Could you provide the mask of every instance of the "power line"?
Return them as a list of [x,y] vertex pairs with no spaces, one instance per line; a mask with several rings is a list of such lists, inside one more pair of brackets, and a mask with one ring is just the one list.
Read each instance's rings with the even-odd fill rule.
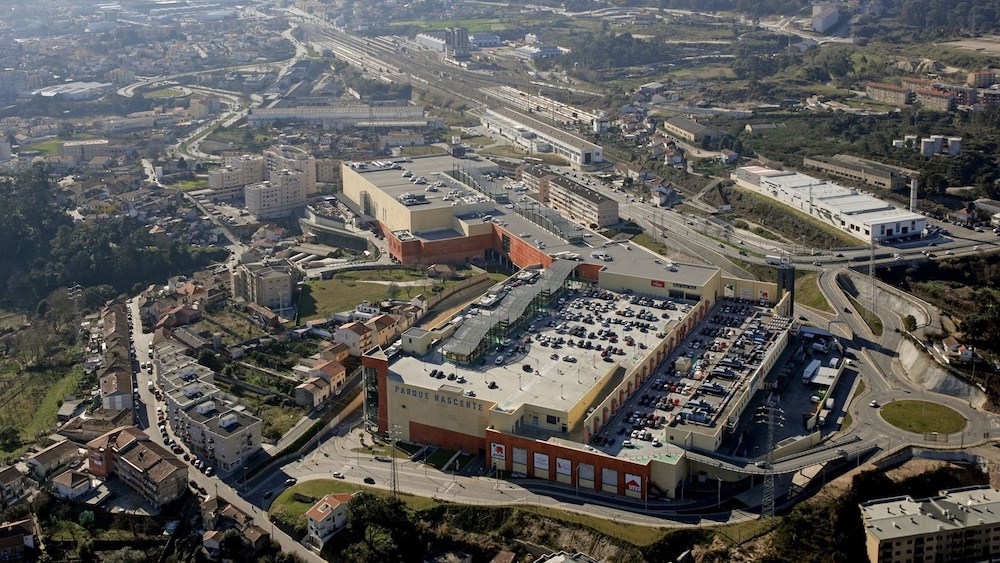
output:
[[784,412],[781,408],[776,406],[777,400],[771,395],[765,405],[759,408],[756,413],[757,418],[756,422],[767,425],[767,439],[765,459],[765,475],[762,497],[761,518],[770,519],[774,517],[775,513],[773,454],[774,450],[775,426],[783,426],[784,420]]

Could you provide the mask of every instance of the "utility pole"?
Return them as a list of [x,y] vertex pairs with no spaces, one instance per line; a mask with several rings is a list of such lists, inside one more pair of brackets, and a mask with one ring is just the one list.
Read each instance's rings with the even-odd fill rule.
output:
[[777,404],[776,398],[772,395],[768,399],[766,404],[758,409],[755,414],[756,422],[767,425],[767,442],[765,456],[765,463],[764,486],[762,496],[761,519],[771,519],[775,516],[773,453],[774,449],[775,431],[775,426],[783,426],[784,420],[784,412]]
[[391,493],[394,498],[398,498],[399,494],[399,488],[396,455],[396,444],[400,434],[400,429],[398,425],[392,425],[389,434],[391,449],[391,455],[390,459],[391,465],[391,473],[390,477],[391,489]]
[[871,292],[871,312],[873,316],[872,323],[876,317],[878,319],[877,306],[876,278],[875,276],[875,243],[873,239],[870,243],[869,272],[868,270]]

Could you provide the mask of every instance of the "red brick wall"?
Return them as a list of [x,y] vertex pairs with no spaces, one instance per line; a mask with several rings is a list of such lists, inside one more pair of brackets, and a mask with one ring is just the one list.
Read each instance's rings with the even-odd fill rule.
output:
[[[408,265],[442,263],[461,263],[484,260],[484,249],[494,247],[493,234],[480,235],[469,237],[458,237],[437,241],[423,241],[419,240],[401,241],[391,233],[387,233],[386,237],[390,254],[396,258],[401,264]],[[380,223],[380,230],[386,230]]]
[[524,267],[534,264],[540,264],[547,268],[554,260],[543,251],[538,249],[533,246],[533,241],[528,241],[511,232],[499,227],[494,227],[496,232],[495,239],[495,248],[499,253],[502,246],[502,235],[507,234],[510,238],[510,258],[513,263],[519,267]]
[[486,440],[482,437],[465,434],[449,430],[438,428],[420,423],[411,421],[409,431],[410,441],[420,444],[435,445],[445,449],[463,450],[467,452],[478,453],[480,449],[486,450]]
[[[495,461],[507,471],[511,471],[513,463],[513,447],[527,449],[528,476],[555,480],[556,457],[567,459],[571,461],[573,469],[571,477],[575,486],[577,478],[577,463],[583,463],[594,465],[594,490],[602,490],[602,468],[618,470],[617,490],[620,495],[625,495],[625,472],[640,476],[643,480],[643,496],[647,492],[651,473],[649,465],[558,445],[503,433],[493,429],[487,429],[485,442],[489,446],[493,443],[506,444],[506,459],[503,461],[488,459],[488,463]],[[548,455],[550,468],[548,474],[535,476],[532,459],[535,452]]]

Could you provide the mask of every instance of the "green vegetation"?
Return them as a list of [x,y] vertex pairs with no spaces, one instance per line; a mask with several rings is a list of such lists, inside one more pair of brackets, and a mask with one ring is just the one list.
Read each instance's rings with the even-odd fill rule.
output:
[[421,146],[411,146],[403,147],[401,153],[404,156],[410,157],[432,155],[448,154],[446,148],[435,145],[425,145]]
[[91,134],[79,133],[65,138],[61,137],[44,141],[28,146],[27,149],[38,151],[50,156],[58,154],[60,145],[68,141],[92,139],[96,137]]
[[265,396],[235,385],[230,385],[220,380],[216,383],[230,394],[237,397],[247,407],[250,412],[262,420],[261,436],[275,443],[296,424],[305,414],[304,410],[287,397],[277,396]]
[[[34,308],[40,300],[55,289],[78,283],[86,287],[108,285],[111,293],[131,290],[133,286],[200,268],[223,257],[226,251],[221,249],[195,249],[175,240],[160,240],[152,237],[143,223],[131,217],[115,217],[99,223],[86,222],[74,224],[55,198],[55,190],[42,168],[37,168],[19,177],[0,181],[0,239],[0,244],[5,249],[5,259],[0,261],[0,287],[4,288],[0,301],[0,305],[11,305],[25,309]],[[168,214],[174,206],[170,201],[164,201]]]
[[363,301],[380,302],[388,297],[389,286],[384,285],[333,279],[335,280],[310,281],[305,283],[300,293],[298,313],[301,320],[309,320],[329,317],[334,313],[352,308]]
[[634,236],[631,241],[661,255],[665,255],[669,252],[669,248],[655,239],[647,233],[641,233]]
[[83,367],[55,367],[41,370],[35,369],[20,371],[12,361],[0,367],[0,442],[0,446],[6,453],[15,454],[22,450],[21,444],[27,444],[48,433],[56,426],[58,410],[66,396],[75,395],[79,397],[89,396],[89,388],[81,390],[87,393],[80,393],[77,386],[83,379]]
[[832,313],[834,310],[820,289],[818,283],[818,276],[815,274],[808,274],[797,279],[795,285],[795,292],[796,302],[803,305],[822,311]]
[[732,207],[732,211],[718,215],[724,220],[733,221],[741,219],[761,225],[768,225],[768,230],[778,233],[787,240],[799,242],[808,247],[827,249],[860,245],[858,240],[851,236],[806,214],[744,189],[730,186],[710,191],[702,198],[711,205],[719,206],[728,202]]
[[848,299],[851,303],[854,309],[860,314],[862,318],[868,326],[874,336],[881,336],[883,332],[883,326],[881,320],[881,318],[865,307],[854,297],[849,294],[847,294]]
[[456,454],[456,450],[452,450],[441,448],[436,451],[425,459],[425,463],[437,469],[442,470],[445,464]]
[[169,186],[183,192],[198,190],[208,188],[209,186],[207,179],[188,179],[174,182]]
[[162,88],[144,93],[146,98],[174,98],[188,95],[183,91],[176,88]]
[[882,405],[880,413],[883,419],[897,428],[911,432],[922,434],[934,432],[941,434],[949,434],[962,431],[966,425],[966,420],[960,413],[942,404],[919,400],[899,400]]
[[227,308],[204,311],[202,319],[189,326],[192,330],[200,335],[210,338],[216,333],[220,333],[223,345],[227,347],[236,345],[244,341],[266,335],[267,333],[254,323],[250,322],[246,316]]
[[489,31],[497,32],[512,29],[521,29],[522,23],[518,19],[504,18],[471,18],[438,20],[432,21],[421,19],[415,20],[393,21],[388,27],[411,27],[423,30],[443,30],[448,27],[464,27],[471,33]]
[[[994,353],[1000,353],[1000,339],[996,338],[1000,330],[1000,270],[997,266],[996,254],[980,253],[974,256],[953,258],[916,263],[906,268],[895,268],[877,271],[879,276],[885,282],[903,289],[933,304],[955,320],[960,332],[959,336],[963,343]],[[987,381],[987,388],[994,387]]]

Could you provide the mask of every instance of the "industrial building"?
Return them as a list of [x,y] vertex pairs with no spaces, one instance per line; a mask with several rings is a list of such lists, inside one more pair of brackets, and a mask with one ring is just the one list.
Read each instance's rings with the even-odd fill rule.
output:
[[916,500],[908,496],[881,499],[862,503],[860,507],[865,530],[867,555],[870,563],[909,563],[926,562],[990,561],[1000,554],[1000,492],[987,486],[976,486],[942,491],[937,496]]
[[278,121],[319,125],[324,129],[341,129],[355,127],[440,127],[440,121],[426,116],[422,106],[400,105],[381,105],[373,106],[355,103],[324,106],[307,106],[280,108],[255,108],[248,116],[248,124],[252,127],[268,126]]
[[544,116],[547,120],[567,125],[587,124],[594,132],[602,132],[607,128],[608,118],[606,112],[599,110],[586,110],[563,103],[541,95],[528,93],[509,86],[496,86],[479,90],[487,96],[499,100],[503,103],[521,112],[534,112]]
[[872,163],[860,163],[833,157],[814,156],[804,158],[803,165],[817,169],[831,175],[849,179],[853,181],[868,184],[880,188],[890,190],[904,189],[907,184],[907,178],[897,174],[891,169]]
[[738,184],[816,218],[869,244],[873,242],[887,242],[919,236],[926,227],[926,217],[917,213],[898,208],[887,202],[842,186],[795,172],[778,170],[757,166],[740,168],[730,176]]
[[707,138],[711,141],[718,139],[720,133],[716,131],[685,117],[676,116],[665,120],[662,126],[663,131],[681,140],[696,143],[700,143]]
[[481,117],[482,124],[490,130],[498,133],[531,152],[551,152],[566,159],[572,166],[581,167],[603,162],[603,151],[601,147],[583,138],[543,122],[529,115],[510,109],[495,108],[486,110]]

